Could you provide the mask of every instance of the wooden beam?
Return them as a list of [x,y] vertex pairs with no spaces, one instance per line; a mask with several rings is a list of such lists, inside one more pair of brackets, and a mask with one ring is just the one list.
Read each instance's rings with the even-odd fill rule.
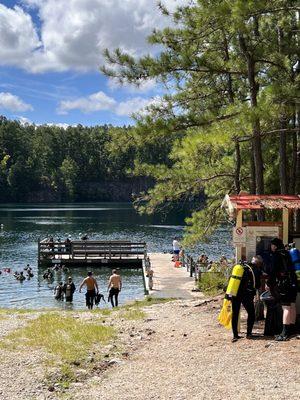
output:
[[284,244],[288,244],[289,225],[289,211],[287,208],[283,208],[282,213],[283,230],[282,239]]
[[[239,210],[237,211],[236,220],[236,227],[242,227],[243,225],[243,210]],[[236,263],[240,262],[239,261],[242,257],[242,247],[238,246],[236,246]]]

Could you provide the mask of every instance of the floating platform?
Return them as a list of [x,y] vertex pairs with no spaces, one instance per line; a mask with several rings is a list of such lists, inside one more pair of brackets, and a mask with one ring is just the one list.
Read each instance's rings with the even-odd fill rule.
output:
[[90,265],[97,266],[103,266],[108,267],[115,266],[119,268],[142,268],[147,256],[147,247],[145,242],[117,241],[103,241],[85,240],[67,241],[63,242],[44,239],[38,241],[38,265],[49,266],[56,264],[62,264],[73,267]]

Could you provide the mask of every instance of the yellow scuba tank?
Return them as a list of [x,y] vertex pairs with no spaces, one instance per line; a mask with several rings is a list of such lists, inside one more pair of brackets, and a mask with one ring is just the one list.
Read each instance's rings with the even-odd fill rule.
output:
[[229,297],[236,296],[240,285],[240,283],[244,273],[244,269],[242,265],[238,264],[233,267],[233,269],[231,275],[226,291],[226,295]]

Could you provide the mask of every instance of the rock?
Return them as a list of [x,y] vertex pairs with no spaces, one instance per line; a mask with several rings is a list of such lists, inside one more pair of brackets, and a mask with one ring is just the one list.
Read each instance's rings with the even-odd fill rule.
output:
[[80,362],[76,360],[71,363],[76,366],[80,366]]
[[118,365],[122,363],[122,361],[118,359],[112,359],[108,361],[108,365],[111,365],[109,366],[114,365]]
[[55,387],[52,385],[51,384],[48,388],[49,393],[50,392],[54,392],[55,391]]
[[185,333],[182,335],[185,337],[189,336]]

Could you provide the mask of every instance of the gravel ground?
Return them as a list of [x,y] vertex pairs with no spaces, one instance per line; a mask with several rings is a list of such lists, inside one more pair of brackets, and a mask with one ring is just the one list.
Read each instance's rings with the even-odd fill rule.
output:
[[[245,399],[298,400],[300,391],[300,341],[295,338],[285,343],[277,343],[269,339],[262,338],[255,340],[242,339],[236,343],[231,343],[231,333],[218,325],[217,317],[221,304],[220,300],[205,302],[199,299],[192,300],[179,300],[169,303],[153,305],[145,308],[146,318],[137,321],[113,320],[106,323],[115,324],[120,331],[120,340],[117,354],[113,354],[113,345],[107,350],[106,363],[112,367],[101,369],[101,365],[96,365],[84,379],[71,385],[70,389],[65,393],[56,392],[50,393],[44,383],[44,371],[41,364],[45,355],[36,351],[21,351],[16,358],[16,353],[0,349],[0,400],[62,399],[81,400],[85,399],[160,400],[170,399],[174,400],[211,399],[218,400]],[[10,320],[2,319],[0,333],[12,328]],[[260,333],[263,326],[257,325],[255,330]],[[242,333],[244,329],[244,321],[242,321]]]

